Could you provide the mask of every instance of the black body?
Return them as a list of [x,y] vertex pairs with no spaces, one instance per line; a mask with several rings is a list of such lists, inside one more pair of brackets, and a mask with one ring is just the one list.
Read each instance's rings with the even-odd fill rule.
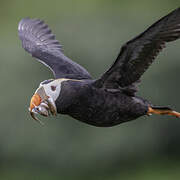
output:
[[74,118],[86,123],[96,126],[104,127],[113,126],[125,122],[135,119],[143,115],[146,115],[148,108],[149,103],[141,98],[133,96],[129,96],[121,91],[113,92],[107,90],[102,88],[97,88],[93,85],[94,81],[92,80],[85,80],[81,82],[77,82],[69,80],[71,81],[66,81],[62,83],[62,89],[59,97],[56,101],[56,105],[58,112],[62,114],[68,114]]
[[55,78],[68,78],[82,80],[82,82],[78,81],[68,81],[62,82],[61,91],[59,96],[55,103],[57,107],[58,113],[67,114],[79,120],[92,125],[99,126],[112,126],[117,124],[135,119],[143,115],[146,115],[150,104],[145,100],[136,96],[137,89],[136,87],[139,82],[141,77],[154,60],[161,50],[165,47],[165,43],[176,40],[176,39],[180,38],[180,8],[178,8],[152,25],[145,31],[122,46],[121,50],[117,58],[110,68],[97,80],[93,80],[88,72],[81,66],[69,59],[63,54],[61,46],[47,25],[43,21],[36,19],[31,19],[27,18],[20,21],[18,29],[19,36],[22,41],[23,48],[46,65],[53,71]]

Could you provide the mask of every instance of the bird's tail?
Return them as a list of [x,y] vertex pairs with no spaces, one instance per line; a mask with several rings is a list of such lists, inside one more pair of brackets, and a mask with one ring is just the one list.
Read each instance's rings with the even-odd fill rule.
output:
[[180,118],[180,113],[175,111],[168,107],[158,106],[149,106],[147,114],[149,115],[154,114],[165,115],[169,115],[174,116],[178,118]]

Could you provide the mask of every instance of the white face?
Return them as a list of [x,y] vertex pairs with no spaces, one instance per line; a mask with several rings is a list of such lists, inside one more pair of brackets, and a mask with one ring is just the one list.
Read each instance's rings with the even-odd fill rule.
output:
[[[67,81],[68,80],[62,78],[62,79],[51,80],[53,81],[49,80],[48,80],[47,79],[47,84],[46,85],[46,81],[41,82],[40,85],[38,89],[42,87],[43,87],[46,95],[52,98],[54,102],[55,102],[58,97],[59,97],[61,89],[61,84],[63,81]],[[52,81],[50,82],[48,82],[48,81]]]
[[42,81],[44,82],[41,82],[38,88],[31,99],[30,106],[29,110],[32,117],[34,119],[37,121],[41,122],[35,115],[35,114],[39,114],[47,117],[48,116],[49,116],[51,112],[52,115],[56,115],[57,113],[57,109],[56,104],[55,102],[60,95],[62,82],[70,80],[73,81],[81,81],[83,80],[78,80],[61,78],[59,79],[53,80],[53,79]]

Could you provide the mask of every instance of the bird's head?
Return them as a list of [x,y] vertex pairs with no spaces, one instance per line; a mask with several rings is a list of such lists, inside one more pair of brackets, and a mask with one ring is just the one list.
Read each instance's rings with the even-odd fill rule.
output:
[[52,79],[41,82],[38,88],[35,92],[31,99],[30,104],[29,111],[33,119],[37,120],[37,121],[41,122],[35,115],[35,114],[39,114],[47,117],[48,116],[49,116],[51,112],[52,115],[56,115],[57,114],[57,110],[55,102],[59,96],[60,95],[61,87],[61,83],[64,81],[70,80],[68,79],[60,78],[62,79],[58,79],[54,80]]

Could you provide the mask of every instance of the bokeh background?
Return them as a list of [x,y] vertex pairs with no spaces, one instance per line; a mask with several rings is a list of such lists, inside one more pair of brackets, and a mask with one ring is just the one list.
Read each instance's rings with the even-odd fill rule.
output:
[[[60,115],[56,118],[41,118],[46,124],[43,128],[31,119],[28,112],[30,98],[41,81],[53,77],[48,68],[38,62],[22,49],[17,32],[18,22],[25,17],[30,17],[44,19],[52,29],[58,39],[64,47],[65,54],[88,69],[95,79],[104,72],[114,60],[119,52],[121,45],[141,32],[154,22],[180,5],[179,0],[116,0],[112,1],[100,0],[38,0],[0,0],[0,123],[0,180],[20,179],[33,180],[69,180],[76,179],[111,180],[124,179],[143,180],[180,179],[180,120],[172,117],[162,117],[158,116],[146,117],[111,128],[99,128],[90,126],[77,121],[67,116]],[[168,44],[167,48],[159,55],[156,61],[144,75],[140,87],[139,95],[145,97],[155,104],[160,105],[168,105],[173,108],[180,111],[180,50],[180,41]]]

